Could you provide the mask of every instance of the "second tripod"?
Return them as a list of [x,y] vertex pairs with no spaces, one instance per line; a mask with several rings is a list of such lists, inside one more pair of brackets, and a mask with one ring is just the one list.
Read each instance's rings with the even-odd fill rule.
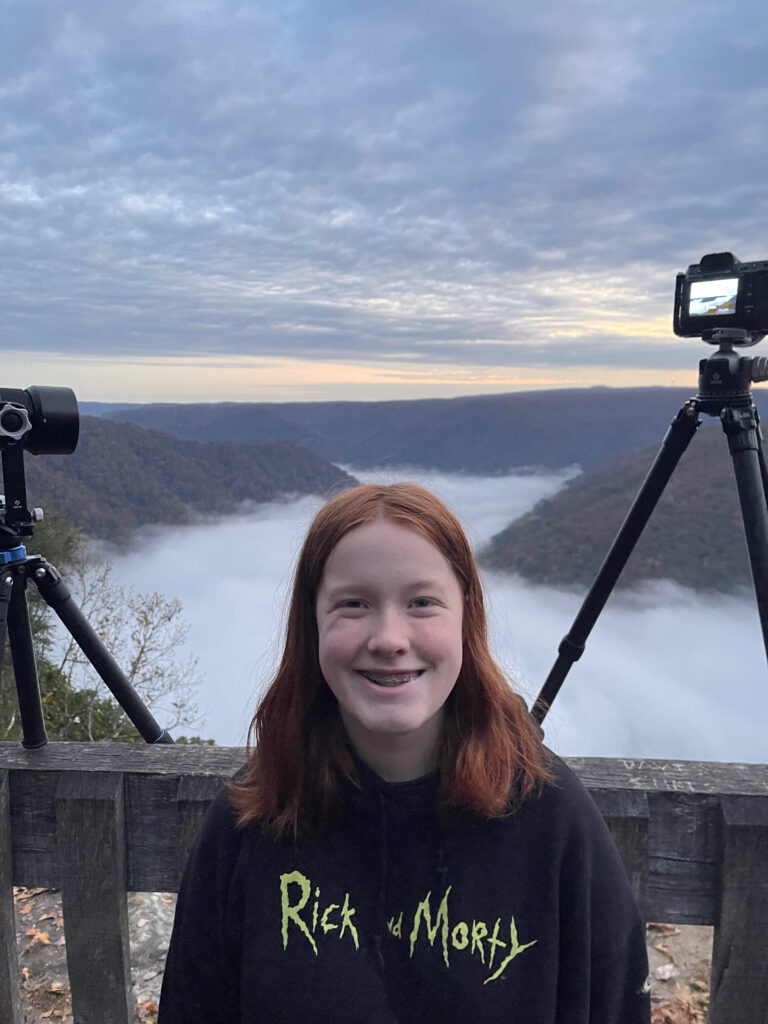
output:
[[570,629],[559,646],[558,657],[533,705],[532,714],[537,722],[542,722],[574,662],[583,654],[587,639],[676,466],[701,423],[699,413],[720,417],[732,459],[764,643],[768,657],[768,471],[762,446],[758,415],[751,394],[751,383],[768,380],[768,358],[740,357],[734,350],[734,345],[749,344],[748,332],[735,329],[715,329],[704,333],[704,339],[719,345],[718,351],[699,363],[699,393],[681,408],[664,438],[660,449]]

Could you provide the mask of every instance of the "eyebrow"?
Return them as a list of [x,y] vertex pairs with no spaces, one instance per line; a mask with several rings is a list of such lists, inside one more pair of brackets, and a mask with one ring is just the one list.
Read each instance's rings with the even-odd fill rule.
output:
[[[341,583],[326,591],[327,597],[332,598],[353,591],[365,592],[375,587],[375,584],[368,581],[360,581],[350,580],[349,582]],[[408,582],[403,589],[410,591],[429,591],[434,590],[443,592],[445,585],[434,579],[427,579]]]

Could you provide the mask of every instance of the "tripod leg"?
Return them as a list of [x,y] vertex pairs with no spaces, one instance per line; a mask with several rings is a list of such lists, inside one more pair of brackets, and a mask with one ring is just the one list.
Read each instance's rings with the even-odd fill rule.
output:
[[174,743],[173,739],[167,731],[161,728],[110,654],[75,602],[57,570],[38,555],[27,560],[28,565],[32,566],[32,577],[46,603],[53,609],[97,672],[116,698],[130,720],[147,743]]
[[587,639],[595,623],[677,464],[700,424],[697,403],[693,399],[684,405],[668,429],[658,453],[569,631],[558,648],[558,657],[534,703],[531,713],[535,721],[541,723],[556,696],[572,665],[583,653]]
[[761,458],[760,442],[756,409],[752,408],[725,408],[722,414],[722,424],[727,437],[734,468],[752,575],[765,647],[768,655],[768,510],[763,472],[764,462]]
[[768,467],[762,442],[762,439],[758,433],[758,459],[764,494],[766,505],[768,508]]
[[23,572],[15,569],[3,572],[3,582],[6,586],[8,577],[12,578],[7,625],[22,728],[22,745],[29,750],[44,746],[48,742],[44,720],[26,598],[26,578]]
[[5,658],[7,635],[7,627],[8,611],[13,585],[13,577],[7,569],[4,571],[0,571],[0,670],[5,662]]

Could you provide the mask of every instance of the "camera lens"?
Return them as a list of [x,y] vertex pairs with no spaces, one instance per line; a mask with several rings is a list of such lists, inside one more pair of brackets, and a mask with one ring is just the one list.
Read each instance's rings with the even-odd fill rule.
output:
[[77,402],[73,391],[68,388],[32,386],[25,391],[29,404],[33,431],[26,446],[28,451],[33,454],[69,454],[74,452],[78,442],[79,428],[79,416]]
[[79,432],[79,417],[77,401],[73,391],[67,388],[33,386],[25,390],[0,387],[0,441],[4,443],[21,442],[26,450],[33,454],[68,454],[74,452],[77,445]]

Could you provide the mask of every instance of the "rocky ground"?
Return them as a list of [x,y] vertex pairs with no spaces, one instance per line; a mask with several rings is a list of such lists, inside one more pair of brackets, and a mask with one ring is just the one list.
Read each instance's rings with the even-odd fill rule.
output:
[[[27,1024],[72,1024],[72,1009],[68,985],[62,915],[59,895],[54,889],[14,889],[23,1003]],[[670,925],[654,923],[647,926],[647,938],[652,981],[652,1024],[706,1024],[709,992],[709,976],[713,930],[708,927]],[[155,1023],[165,952],[170,934],[176,897],[166,893],[130,893],[128,899],[133,983],[136,1000],[136,1022]]]
[[652,1024],[706,1024],[708,1018],[710,965],[712,952],[713,930],[710,926],[680,926],[658,923],[648,923],[646,930],[646,937],[652,986]]
[[[26,1024],[72,1024],[73,1020],[68,981],[63,923],[59,893],[55,890],[18,888],[13,890],[16,914],[19,963],[22,979],[22,1003],[26,1016]],[[175,894],[157,893],[128,893],[129,926],[131,945],[131,971],[136,1002],[136,1022],[155,1022],[165,955],[171,931],[176,900]]]

